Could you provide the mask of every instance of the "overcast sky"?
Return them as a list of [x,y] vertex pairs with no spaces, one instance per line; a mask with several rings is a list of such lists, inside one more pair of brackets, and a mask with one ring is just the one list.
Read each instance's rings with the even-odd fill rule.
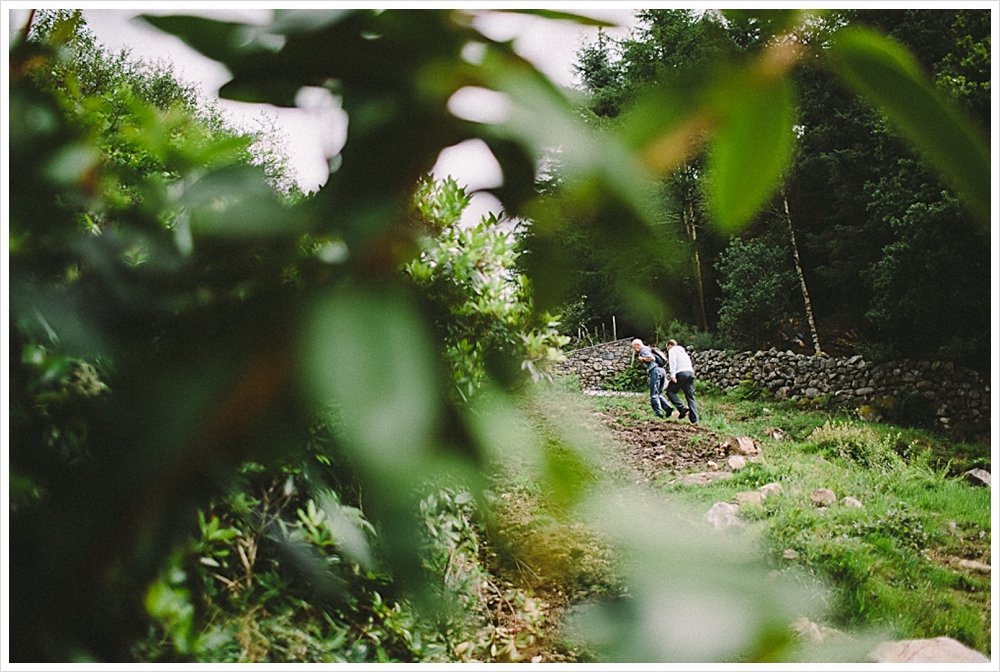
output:
[[[255,9],[252,2],[243,3],[243,9],[232,8],[232,3],[129,3],[126,9],[87,9],[89,4],[107,8],[109,4],[79,2],[89,26],[103,45],[112,49],[126,47],[136,56],[152,61],[163,59],[171,61],[180,79],[198,83],[205,96],[216,97],[220,86],[230,78],[225,67],[198,54],[176,38],[159,32],[135,18],[139,13],[189,13],[208,14],[228,20],[266,23],[275,2]],[[342,147],[346,131],[346,116],[325,97],[300,100],[308,109],[284,109],[226,101],[220,102],[233,118],[252,125],[263,114],[275,119],[288,140],[287,149],[301,187],[308,191],[322,185],[328,175],[327,158]],[[572,68],[578,48],[595,38],[598,30],[569,22],[540,20],[528,15],[489,16],[476,25],[493,39],[515,40],[515,49],[559,85],[572,86],[577,82]],[[502,178],[497,164],[482,143],[471,142],[442,153],[433,173],[439,177],[452,176],[471,190],[498,186]],[[618,23],[624,26],[611,34],[624,34],[632,22],[632,11],[623,3],[582,3],[565,8],[559,2],[550,4],[555,8],[582,13]],[[31,3],[5,3],[11,8],[9,17],[11,31],[23,24]],[[477,220],[480,214],[499,206],[492,197],[482,195],[468,214]],[[471,100],[473,109],[479,103]]]

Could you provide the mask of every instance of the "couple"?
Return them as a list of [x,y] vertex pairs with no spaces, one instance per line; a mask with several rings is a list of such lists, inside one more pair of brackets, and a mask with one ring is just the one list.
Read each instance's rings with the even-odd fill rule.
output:
[[[690,358],[683,347],[679,346],[673,338],[667,341],[667,351],[670,382],[666,386],[666,396],[679,412],[678,420],[688,416],[691,422],[696,424],[698,420],[697,408],[694,396],[694,369]],[[638,359],[646,364],[650,389],[650,402],[656,416],[670,418],[673,409],[662,396],[668,374],[664,368],[658,365],[650,347],[644,344],[641,339],[636,338],[632,342],[632,347],[638,355]],[[678,389],[683,390],[688,405],[686,409],[676,395]]]

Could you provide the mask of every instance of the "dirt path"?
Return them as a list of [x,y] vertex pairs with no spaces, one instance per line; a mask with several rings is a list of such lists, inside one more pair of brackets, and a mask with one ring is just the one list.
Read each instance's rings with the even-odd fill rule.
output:
[[684,473],[709,470],[711,461],[720,464],[725,460],[727,453],[723,446],[727,438],[701,426],[674,418],[669,420],[656,419],[640,421],[630,419],[631,411],[612,408],[603,414],[602,423],[609,431],[613,439],[612,448],[637,477],[629,479],[637,483],[650,483],[654,478],[668,474],[674,476]]
[[[675,476],[688,473],[709,471],[713,461],[723,469],[727,453],[724,443],[730,438],[676,417],[666,420],[653,418],[646,420],[636,414],[636,407],[612,407],[590,414],[586,421],[588,431],[606,437],[607,450],[601,467],[608,478],[642,487],[655,487]],[[522,652],[527,660],[538,662],[580,662],[581,651],[565,649],[560,640],[559,627],[571,604],[589,601],[596,596],[581,588],[578,581],[566,581],[564,576],[560,579],[531,582],[530,590],[544,606],[545,622],[538,630],[536,643]],[[576,531],[565,535],[549,529],[541,542],[537,536],[532,543],[550,544],[557,536],[566,555],[578,557],[568,574],[578,579],[576,572],[589,563],[593,563],[595,540],[582,531],[585,526],[573,525]],[[533,515],[523,510],[522,515],[529,517]]]

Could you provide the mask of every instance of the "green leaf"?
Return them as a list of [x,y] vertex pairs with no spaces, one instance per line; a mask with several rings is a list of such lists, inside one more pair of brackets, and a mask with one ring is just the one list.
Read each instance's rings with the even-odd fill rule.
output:
[[258,27],[242,23],[218,21],[196,16],[170,15],[168,16],[140,15],[140,19],[165,32],[178,37],[184,42],[202,54],[214,60],[225,62],[245,54],[263,51],[273,51],[278,44],[275,38],[282,39],[278,36],[266,34],[264,27]]
[[888,38],[867,29],[850,28],[838,32],[830,51],[830,65],[834,72],[851,88],[877,105],[906,138],[939,170],[945,180],[957,190],[973,216],[988,229],[991,215],[991,168],[989,147],[982,133],[947,99],[936,90],[910,53]]
[[212,172],[200,179],[184,191],[178,203],[189,210],[192,231],[196,234],[240,238],[251,236],[269,236],[286,235],[299,225],[291,211],[265,182],[262,171],[258,167],[232,166]]
[[783,78],[769,81],[748,78],[736,92],[728,92],[726,98],[728,102],[724,117],[712,142],[710,157],[711,180],[709,186],[710,206],[719,226],[725,231],[732,231],[747,223],[772,194],[791,158],[794,145],[793,127],[795,118],[792,83]]

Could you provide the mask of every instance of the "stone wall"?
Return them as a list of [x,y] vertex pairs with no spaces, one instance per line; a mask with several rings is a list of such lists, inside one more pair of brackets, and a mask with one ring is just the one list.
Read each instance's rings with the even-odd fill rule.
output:
[[[689,349],[699,380],[726,390],[737,388],[742,380],[749,380],[781,399],[816,399],[825,397],[835,404],[852,408],[861,408],[875,416],[885,411],[898,411],[901,404],[910,403],[918,396],[925,400],[916,407],[925,406],[938,422],[946,426],[956,422],[989,423],[991,401],[989,380],[976,372],[949,363],[907,360],[877,364],[867,362],[859,356],[838,359],[797,354],[775,350],[726,354],[720,350],[694,351]],[[574,376],[584,389],[599,389],[605,381],[627,369],[635,361],[630,338],[573,351],[556,369],[561,373]]]
[[905,360],[874,364],[867,362],[860,356],[838,359],[798,354],[771,349],[767,351],[732,353],[716,350],[690,353],[699,379],[725,389],[734,389],[744,380],[750,380],[780,399],[809,399],[828,397],[834,404],[852,408],[871,407],[869,412],[877,414],[884,410],[895,410],[914,395],[927,400],[923,404],[944,426],[958,421],[975,423],[988,422],[990,418],[990,381],[974,371],[955,366],[951,363]]
[[567,359],[556,366],[557,373],[574,376],[585,390],[600,389],[606,380],[624,371],[631,365],[635,353],[631,346],[632,337],[573,351],[567,354]]

